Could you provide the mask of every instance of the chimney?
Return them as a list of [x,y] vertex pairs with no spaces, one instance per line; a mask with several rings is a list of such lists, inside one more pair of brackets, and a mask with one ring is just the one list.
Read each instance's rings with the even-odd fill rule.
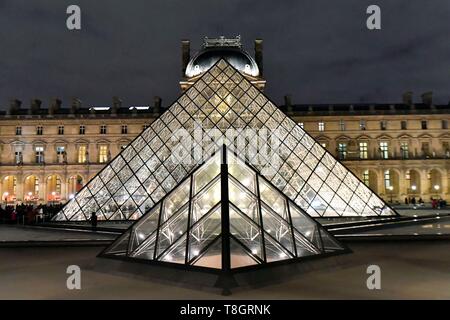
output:
[[256,39],[255,42],[255,60],[258,66],[261,78],[263,75],[263,40],[261,39]]
[[71,114],[76,114],[79,108],[80,109],[81,107],[81,102],[82,104],[81,100],[75,97],[75,98],[72,99],[71,110]]
[[284,98],[284,102],[287,113],[292,113],[293,111],[291,97],[291,95],[285,95]]
[[409,91],[404,93],[403,92],[402,98],[403,104],[410,106],[413,104],[413,92]]
[[122,104],[122,100],[119,97],[115,96],[114,95],[113,100],[111,111],[112,114],[117,114],[117,111],[121,108]]
[[61,108],[62,102],[61,100],[57,98],[53,98],[51,101],[50,108],[49,106],[48,113],[49,115],[53,115],[56,112]]
[[422,100],[423,104],[430,106],[432,105],[432,92],[430,91],[428,92],[426,92],[421,95]]
[[28,110],[28,114],[34,114],[39,112],[42,102],[41,100],[37,99],[32,99],[31,102],[30,109]]
[[16,99],[12,99],[10,102],[10,107],[8,112],[9,114],[13,114],[17,112],[20,108],[22,103],[20,100]]
[[182,77],[185,77],[185,74],[186,68],[190,60],[190,41],[188,40],[183,40],[181,41],[182,45]]
[[162,99],[158,96],[155,96],[154,99],[154,103],[153,112],[155,116],[159,115],[160,114],[161,104]]

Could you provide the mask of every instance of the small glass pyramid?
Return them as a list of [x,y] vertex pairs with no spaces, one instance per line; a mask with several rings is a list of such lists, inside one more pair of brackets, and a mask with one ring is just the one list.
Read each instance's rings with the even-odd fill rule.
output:
[[224,146],[222,151],[217,152],[162,199],[112,244],[99,255],[103,257],[122,258],[129,260],[142,260],[150,262],[180,264],[196,268],[206,268],[222,270],[231,270],[256,266],[274,262],[301,259],[308,257],[342,253],[349,251],[318,223],[247,163],[242,160]]
[[157,119],[102,170],[71,200],[63,208],[52,220],[57,221],[87,221],[92,212],[96,212],[99,220],[136,220],[181,182],[212,153],[220,149],[223,144],[238,154],[257,169],[262,175],[311,216],[318,217],[344,217],[397,215],[391,208],[351,172],[339,162],[297,124],[284,113],[238,71],[222,58],[206,72]]

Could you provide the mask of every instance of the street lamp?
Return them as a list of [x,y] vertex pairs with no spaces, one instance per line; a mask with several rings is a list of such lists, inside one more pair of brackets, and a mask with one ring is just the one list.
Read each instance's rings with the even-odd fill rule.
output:
[[440,186],[438,185],[434,185],[434,188],[437,192],[440,188]]

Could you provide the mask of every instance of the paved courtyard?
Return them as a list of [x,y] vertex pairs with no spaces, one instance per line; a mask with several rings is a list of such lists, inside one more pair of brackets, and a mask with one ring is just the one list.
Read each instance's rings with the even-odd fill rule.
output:
[[[305,273],[301,273],[281,282],[257,288],[242,288],[226,299],[240,299],[378,299],[382,298],[395,299],[450,299],[450,241],[414,241],[413,242],[353,243],[349,244],[354,253],[339,257],[339,266],[326,267]],[[0,299],[204,299],[224,299],[218,292],[196,289],[165,281],[150,281],[137,278],[130,275],[113,273],[104,268],[100,270],[96,266],[100,263],[107,266],[110,260],[95,258],[102,247],[71,247],[67,248],[0,248]],[[366,267],[372,264],[380,265],[382,275],[382,290],[368,290],[366,286]],[[70,291],[66,287],[66,267],[75,264],[82,268],[82,289]]]

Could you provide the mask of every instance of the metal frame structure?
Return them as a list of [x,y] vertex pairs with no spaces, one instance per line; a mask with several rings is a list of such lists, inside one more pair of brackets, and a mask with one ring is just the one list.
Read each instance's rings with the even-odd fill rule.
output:
[[[277,265],[351,252],[346,246],[340,243],[317,222],[266,179],[250,164],[223,146],[222,150],[217,152],[187,177],[170,193],[164,197],[145,215],[129,227],[130,228],[97,256],[128,261],[170,266],[187,270],[204,271],[227,275],[260,268],[269,265]],[[201,217],[195,217],[193,204],[215,186],[220,186],[220,196]],[[220,220],[210,224],[215,226],[212,231],[202,234],[209,241],[194,254],[190,242],[196,243],[193,232],[215,214]],[[171,220],[175,222],[186,207],[189,208],[180,231],[175,227],[172,231],[178,235],[167,245],[163,245],[162,251],[160,238],[169,238],[165,228]],[[176,211],[169,218],[165,217],[167,208],[172,208],[171,198],[185,185],[189,185],[188,196],[183,195],[184,201],[178,204]],[[259,192],[262,185],[271,192],[275,192],[277,201],[283,203],[287,216],[283,217],[278,214],[273,203]],[[256,215],[250,216],[236,200],[243,199],[242,194],[253,196],[252,201],[256,202]],[[247,178],[235,177],[230,169],[230,156],[237,160],[237,164],[249,172]],[[201,173],[207,172],[220,158],[220,165],[198,191],[195,187]],[[264,221],[280,228],[288,226],[284,235],[273,232],[263,225]],[[253,263],[238,266],[232,261],[237,257],[242,258],[242,254]],[[196,265],[203,258],[208,258],[211,248],[215,248],[213,260],[206,264]],[[250,235],[239,230],[240,226],[239,221],[243,221],[254,233]],[[179,256],[176,262],[166,259],[169,253],[177,251]],[[252,191],[240,182],[249,181],[248,177],[254,178]],[[230,190],[230,185],[237,185],[244,193],[234,194]],[[148,224],[149,233],[141,228],[151,219],[157,221],[157,225]],[[300,214],[301,222],[293,222],[293,210]],[[133,245],[142,231],[145,236],[138,245]],[[249,243],[262,249],[257,252],[245,243]],[[272,255],[267,254],[267,249],[271,249]],[[270,214],[264,214],[264,206]],[[287,239],[287,245],[282,243],[283,239]],[[156,211],[159,219],[154,219]],[[230,214],[231,211],[235,213],[232,218]],[[274,258],[273,252],[279,256]]]
[[[396,212],[299,126],[280,110],[249,81],[222,58],[196,81],[194,85],[179,97],[174,104],[137,137],[86,185],[80,191],[74,198],[66,204],[53,221],[67,221],[88,220],[91,213],[95,211],[101,220],[136,220],[176,186],[202,162],[197,158],[195,148],[200,148],[205,154],[211,154],[222,147],[206,129],[214,129],[222,135],[221,140],[230,147],[235,147],[234,142],[227,139],[224,133],[228,128],[249,129],[266,129],[274,131],[267,139],[278,139],[280,143],[274,154],[282,164],[272,176],[264,175],[264,167],[257,164],[262,157],[268,167],[272,160],[265,158],[259,145],[253,145],[256,135],[246,141],[245,147],[253,151],[253,156],[245,159],[289,198],[311,215],[319,217],[336,217],[375,216],[398,215]],[[185,129],[192,135],[195,124],[201,122],[201,131],[206,138],[199,142],[195,141],[192,149],[184,150],[192,160],[186,164],[170,161],[174,146],[170,136],[178,129]]]

